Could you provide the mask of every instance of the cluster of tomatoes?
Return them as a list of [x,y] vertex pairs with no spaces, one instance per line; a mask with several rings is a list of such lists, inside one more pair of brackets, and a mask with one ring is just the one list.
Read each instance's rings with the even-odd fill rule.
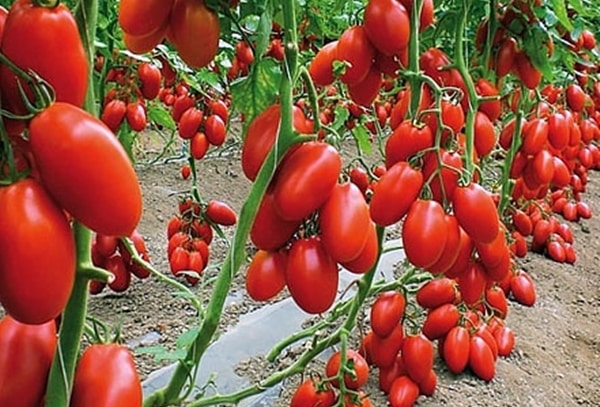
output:
[[[97,280],[91,280],[89,289],[91,294],[100,294],[107,284],[113,292],[122,292],[128,289],[131,282],[132,275],[144,280],[150,276],[150,272],[138,263],[133,260],[131,254],[127,248],[118,237],[99,234],[96,235],[92,243],[91,251],[92,259],[94,265],[105,269],[113,274],[114,279],[109,283]],[[137,253],[144,261],[149,261],[149,254],[147,250],[145,242],[141,234],[136,230],[128,237],[133,243]]]
[[[99,120],[82,109],[88,85],[88,63],[75,19],[64,3],[46,7],[28,0],[16,0],[8,12],[2,11],[0,51],[17,67],[26,73],[34,72],[38,75],[26,81],[8,65],[0,65],[0,86],[3,110],[28,119],[3,118],[7,137],[2,137],[2,165],[3,185],[0,189],[0,211],[3,224],[0,236],[0,302],[7,314],[0,322],[0,383],[0,406],[38,406],[44,403],[48,375],[57,345],[57,329],[55,321],[64,310],[74,285],[76,269],[75,221],[104,236],[131,236],[138,224],[143,207],[137,177],[126,153],[111,130]],[[141,385],[129,350],[117,345],[93,345],[86,348],[76,370],[71,406],[82,406],[97,403],[118,404],[119,397],[131,397],[141,405]],[[111,375],[100,384],[94,376],[99,367]],[[36,108],[31,114],[23,99],[23,94]]]
[[233,209],[223,202],[211,199],[207,204],[202,205],[192,197],[188,196],[181,200],[179,204],[179,214],[172,217],[167,227],[168,247],[167,251],[171,271],[174,276],[183,275],[188,282],[193,285],[197,284],[204,270],[208,265],[210,252],[209,247],[213,239],[213,229],[219,226],[231,226],[236,223],[237,217]]
[[144,54],[151,51],[166,38],[177,51],[181,59],[189,66],[195,68],[201,68],[209,64],[214,58],[218,50],[220,31],[219,17],[216,12],[208,8],[203,0],[154,0],[150,1],[140,0],[126,0],[119,2],[119,24],[124,34],[124,41],[127,48],[131,51],[138,54]]
[[308,378],[295,390],[290,403],[290,407],[316,406],[330,407],[336,405],[340,397],[336,393],[335,389],[339,389],[343,397],[343,405],[349,407],[371,407],[372,404],[367,394],[360,389],[367,383],[369,372],[368,363],[360,353],[354,350],[348,349],[343,356],[341,351],[334,352],[328,359],[325,369],[325,379]]

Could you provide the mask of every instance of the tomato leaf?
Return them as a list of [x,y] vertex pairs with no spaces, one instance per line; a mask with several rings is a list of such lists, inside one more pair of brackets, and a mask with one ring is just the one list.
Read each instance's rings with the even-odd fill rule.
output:
[[233,102],[236,108],[245,115],[245,123],[251,123],[252,119],[274,102],[278,94],[278,86],[282,72],[279,65],[276,61],[270,58],[265,58],[255,63],[247,77],[232,83],[231,87],[231,91]]
[[180,349],[186,349],[190,346],[191,346],[195,339],[198,333],[200,328],[197,326],[195,326],[180,335],[176,342],[176,346]]
[[367,154],[371,154],[372,148],[370,141],[369,133],[367,129],[362,125],[358,125],[351,131],[357,143],[359,150]]
[[172,117],[170,113],[161,105],[152,103],[153,104],[149,104],[147,113],[151,123],[155,123],[169,130],[176,130],[177,126]]
[[256,44],[255,55],[264,55],[270,42],[270,38],[272,26],[272,18],[270,13],[265,12],[261,16],[259,21],[258,28],[257,32],[258,36]]
[[[558,19],[564,28],[565,28],[569,31],[571,31],[573,27],[567,13],[567,8],[564,0],[552,0],[552,8]],[[574,1],[570,0],[569,2],[571,3]]]
[[125,150],[129,158],[134,161],[132,149],[133,143],[135,139],[137,132],[130,130],[128,126],[121,126],[117,134],[119,141]]
[[535,67],[540,70],[546,79],[551,80],[553,74],[551,66],[547,55],[548,51],[547,42],[549,41],[548,32],[538,24],[537,24],[532,26],[529,30],[525,32],[523,45],[526,52]]

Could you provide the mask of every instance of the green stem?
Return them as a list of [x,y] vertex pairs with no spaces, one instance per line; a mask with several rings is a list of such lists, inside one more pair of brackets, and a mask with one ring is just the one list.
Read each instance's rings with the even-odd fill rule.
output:
[[483,67],[484,77],[488,77],[489,71],[489,62],[492,54],[493,43],[496,33],[498,25],[498,21],[496,16],[498,8],[498,0],[489,0],[489,4],[488,29],[483,56]]
[[410,105],[409,112],[411,119],[415,120],[421,100],[421,87],[422,83],[420,75],[416,75],[420,71],[419,62],[419,37],[420,15],[420,11],[422,7],[423,0],[418,0],[414,2],[410,18],[411,24],[410,30],[409,51],[409,70],[412,74],[410,75],[408,80],[411,93]]
[[475,116],[479,103],[478,98],[473,81],[469,73],[464,52],[464,38],[466,25],[469,13],[469,0],[463,0],[458,22],[455,33],[455,46],[454,53],[456,68],[459,72],[467,89],[468,107],[466,114],[465,132],[466,136],[465,161],[465,166],[470,182],[475,169],[474,156],[474,128]]
[[74,286],[69,300],[63,313],[59,333],[58,344],[49,375],[47,389],[45,405],[49,407],[68,407],[75,368],[80,347],[81,338],[83,334],[87,309],[88,291],[88,279],[79,270],[87,267],[91,262],[90,248],[91,242],[91,231],[80,224],[75,222],[74,230],[77,248],[77,267]]
[[88,73],[90,80],[87,88],[85,106],[87,111],[96,116],[98,108],[96,104],[93,82],[94,72],[95,48],[94,43],[97,25],[98,9],[98,0],[82,0],[79,4],[75,11],[75,16],[84,48],[88,59]]

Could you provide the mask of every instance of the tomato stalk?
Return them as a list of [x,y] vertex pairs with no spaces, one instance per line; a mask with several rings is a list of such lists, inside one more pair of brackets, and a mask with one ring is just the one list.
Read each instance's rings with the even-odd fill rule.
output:
[[[412,8],[410,19],[411,26],[410,27],[409,52],[409,70],[414,74],[418,73],[420,71],[419,62],[419,38],[420,14],[423,2],[423,0],[417,0],[414,4]],[[411,75],[408,80],[411,92],[410,106],[409,110],[411,119],[412,117],[413,121],[416,117],[421,97],[421,92],[422,80],[418,75]]]
[[458,20],[458,24],[455,33],[455,44],[454,53],[456,68],[459,72],[464,82],[467,89],[468,107],[466,114],[465,127],[466,140],[465,153],[466,154],[465,165],[470,183],[475,169],[474,156],[474,130],[475,116],[479,103],[478,96],[476,92],[474,83],[468,71],[464,50],[464,37],[467,21],[469,14],[469,0],[463,0]]
[[483,67],[484,77],[487,77],[489,73],[489,62],[491,58],[491,53],[492,51],[494,38],[497,30],[498,22],[496,14],[498,9],[498,0],[489,0],[489,6],[488,27],[485,45],[484,44],[483,63]]
[[93,79],[95,52],[94,40],[96,36],[96,32],[98,12],[98,0],[85,0],[79,2],[74,14],[77,23],[84,48],[88,61],[88,77],[90,78],[87,89],[85,104],[86,110],[96,116],[98,114],[94,92]]

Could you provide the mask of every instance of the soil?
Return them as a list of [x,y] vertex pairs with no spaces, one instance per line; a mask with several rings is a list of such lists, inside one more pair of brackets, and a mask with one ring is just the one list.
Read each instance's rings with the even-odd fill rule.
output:
[[[511,357],[498,359],[495,379],[488,384],[467,373],[455,377],[437,360],[438,386],[433,397],[419,399],[418,406],[600,406],[599,372],[600,360],[600,273],[597,266],[600,261],[600,217],[595,217],[571,225],[575,233],[578,258],[575,265],[558,264],[536,254],[531,254],[519,264],[531,274],[536,283],[538,297],[534,307],[527,308],[511,302],[507,322],[517,335],[516,347]],[[185,299],[175,295],[171,288],[153,278],[141,281],[136,279],[125,293],[116,294],[106,290],[90,300],[89,313],[113,325],[121,325],[122,339],[132,347],[162,345],[173,351],[176,339],[196,322],[195,312]],[[182,180],[179,174],[181,161],[138,167],[138,173],[144,196],[144,211],[139,230],[145,237],[155,268],[169,274],[166,256],[166,224],[177,209],[177,193],[189,188],[189,182]],[[199,186],[205,199],[216,198],[223,200],[239,211],[251,185],[241,173],[236,148],[231,148],[225,156],[207,157],[199,163]],[[244,291],[243,271],[234,279],[232,300],[225,310],[220,328],[222,332],[235,325],[239,316],[261,306],[248,298]],[[257,355],[239,364],[235,372],[251,380],[258,380],[277,367],[265,361],[263,355]],[[227,247],[223,240],[216,238],[211,247],[212,266],[205,274],[205,282],[216,275]],[[136,353],[136,361],[142,378],[172,360],[157,361],[152,355]],[[600,212],[600,176],[592,174],[584,199],[596,212]],[[377,387],[377,372],[373,370],[366,390],[375,406],[384,406],[388,403]],[[301,378],[297,375],[285,381],[281,397],[273,406],[288,406],[290,395]],[[211,292],[210,283],[192,288],[205,304]],[[309,371],[323,372],[322,360],[309,367]],[[230,228],[225,231],[230,237],[234,231]]]

